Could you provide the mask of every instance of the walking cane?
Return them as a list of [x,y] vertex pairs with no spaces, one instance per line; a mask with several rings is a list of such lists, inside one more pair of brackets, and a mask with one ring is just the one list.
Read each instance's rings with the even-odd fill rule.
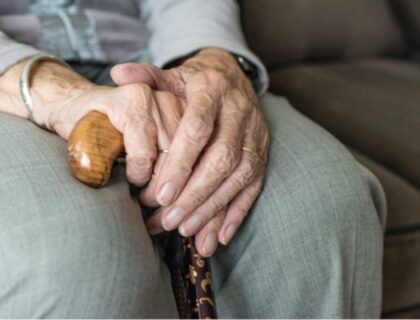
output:
[[[80,181],[94,188],[99,188],[106,185],[111,174],[113,164],[124,151],[122,134],[112,126],[106,115],[93,110],[78,122],[72,132],[68,141],[68,159],[73,173]],[[170,268],[173,288],[179,313],[181,318],[197,318],[201,319],[217,317],[213,296],[209,260],[200,256],[195,247],[193,237],[184,238],[176,231],[171,231],[167,252],[165,259]]]

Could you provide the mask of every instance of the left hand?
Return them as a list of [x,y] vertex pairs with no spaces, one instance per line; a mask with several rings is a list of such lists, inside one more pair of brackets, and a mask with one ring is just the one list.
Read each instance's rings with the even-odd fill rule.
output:
[[197,249],[203,256],[210,256],[216,250],[218,241],[226,245],[231,239],[252,206],[262,189],[269,147],[269,136],[267,127],[258,105],[258,100],[251,83],[240,68],[235,59],[226,51],[219,49],[204,49],[185,61],[178,67],[165,71],[150,65],[129,63],[114,67],[111,73],[114,81],[120,85],[135,82],[143,82],[158,90],[170,91],[184,101],[185,108],[183,116],[171,143],[164,163],[160,164],[156,176],[142,193],[140,199],[143,204],[150,206],[163,205],[147,222],[148,229],[155,229],[161,226],[168,231],[178,228],[183,237],[197,234],[195,238]]

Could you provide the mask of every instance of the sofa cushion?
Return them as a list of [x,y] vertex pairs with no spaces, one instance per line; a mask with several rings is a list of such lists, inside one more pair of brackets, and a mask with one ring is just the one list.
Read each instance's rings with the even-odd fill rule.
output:
[[405,44],[403,36],[389,4],[386,0],[291,0],[240,0],[244,31],[251,48],[261,57],[268,67],[274,66],[281,63],[318,58],[330,58],[354,56],[366,56],[383,54],[402,53],[405,49]]
[[294,106],[330,131],[344,143],[365,154],[401,176],[415,186],[420,188],[420,145],[419,141],[420,129],[420,63],[396,60],[369,60],[343,61],[336,64],[319,64],[292,66],[271,72],[271,90],[275,93],[282,94],[289,98]]
[[420,257],[418,253],[420,249],[420,191],[409,183],[383,166],[364,155],[354,150],[350,150],[357,159],[374,173],[380,180],[387,196],[388,210],[387,228],[386,233],[383,272],[383,313],[391,315],[400,315],[394,312],[420,305],[420,265]]

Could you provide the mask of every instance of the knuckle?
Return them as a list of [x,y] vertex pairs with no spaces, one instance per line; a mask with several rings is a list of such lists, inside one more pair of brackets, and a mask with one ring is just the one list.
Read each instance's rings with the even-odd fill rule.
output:
[[230,223],[231,223],[237,226],[240,226],[246,217],[248,213],[248,210],[244,207],[240,206],[236,206],[230,213],[229,211],[229,217]]
[[217,85],[217,87],[222,89],[222,90],[228,87],[229,83],[225,73],[219,70],[213,69],[211,69],[206,71],[206,75],[210,83]]
[[216,212],[218,212],[224,208],[228,202],[224,199],[220,198],[214,199],[212,198],[208,200],[209,202],[209,206],[210,210],[207,211],[212,212],[213,216]]
[[239,173],[240,180],[242,184],[247,184],[255,177],[256,171],[252,162],[248,160],[244,160],[241,166],[241,169]]
[[204,145],[210,137],[213,130],[213,127],[205,117],[204,115],[195,115],[188,126],[188,130],[186,132],[186,137],[188,141],[195,144]]
[[209,223],[211,227],[217,230],[220,230],[223,224],[224,219],[224,215],[223,212],[220,212],[214,216],[210,221]]
[[246,189],[246,192],[249,198],[252,199],[256,199],[256,198],[262,190],[263,186],[263,181],[262,179],[257,183],[253,184]]
[[127,132],[124,133],[129,134],[137,135],[140,131],[144,132],[153,133],[157,130],[155,125],[153,121],[149,118],[145,116],[143,116],[136,110],[129,110],[125,116],[125,127]]
[[216,69],[207,69],[206,72],[206,76],[207,76],[209,80],[216,82],[223,81],[225,78],[224,73]]
[[213,156],[209,158],[209,163],[213,170],[220,174],[225,175],[231,173],[237,164],[239,159],[237,151],[231,147],[226,145],[220,145],[216,150]]
[[232,98],[235,103],[236,108],[241,112],[247,115],[252,108],[252,104],[248,98],[242,91],[238,89],[233,89],[231,95],[232,93]]
[[241,223],[243,219],[247,216],[249,210],[245,207],[241,206],[237,206],[235,210],[236,211],[236,215],[239,223]]
[[203,203],[204,199],[204,193],[194,189],[188,191],[188,196],[187,196],[189,204],[189,206],[194,208],[198,207]]
[[180,180],[188,178],[191,174],[192,172],[192,168],[184,159],[174,158],[168,163],[168,168],[174,168],[173,172],[172,170],[173,175],[178,179],[176,180]]
[[154,158],[152,154],[145,153],[141,155],[127,155],[126,159],[127,163],[127,177],[128,181],[134,184],[142,184],[148,181],[149,178],[153,169],[153,158]]
[[147,100],[151,97],[152,91],[150,87],[144,84],[140,83],[131,83],[133,84],[128,84],[122,87],[121,88],[122,94],[124,94],[124,96],[132,98],[133,100],[137,102],[138,100],[142,101],[143,100]]
[[264,185],[264,177],[262,177],[255,185],[251,187],[251,191],[252,190],[254,194],[258,195],[262,190]]

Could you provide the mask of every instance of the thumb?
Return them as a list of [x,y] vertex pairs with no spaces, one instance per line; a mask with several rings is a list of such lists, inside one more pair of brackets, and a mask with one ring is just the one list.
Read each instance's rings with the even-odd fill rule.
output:
[[110,72],[112,79],[116,84],[121,85],[140,82],[148,85],[154,89],[173,92],[174,94],[178,93],[180,87],[179,83],[181,83],[180,78],[176,76],[177,73],[172,70],[164,70],[152,65],[141,63],[125,63],[123,64],[119,64],[113,67]]

